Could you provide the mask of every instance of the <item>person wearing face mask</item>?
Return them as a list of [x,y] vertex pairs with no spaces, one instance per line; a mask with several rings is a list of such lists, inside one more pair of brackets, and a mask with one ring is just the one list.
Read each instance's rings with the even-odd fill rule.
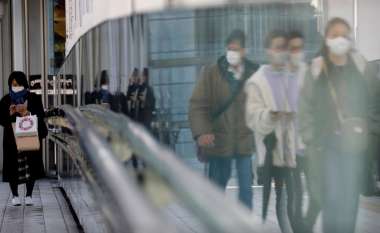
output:
[[33,205],[32,193],[34,187],[35,181],[44,177],[45,175],[41,148],[37,151],[31,151],[18,153],[13,130],[12,123],[16,123],[16,117],[20,117],[30,115],[36,115],[38,119],[38,134],[41,146],[42,145],[42,139],[46,137],[48,133],[44,119],[45,115],[43,106],[40,97],[35,94],[28,91],[27,89],[29,86],[25,74],[19,71],[13,71],[8,80],[9,93],[2,98],[0,102],[0,125],[4,127],[3,148],[4,163],[3,164],[3,182],[9,182],[12,193],[13,194],[12,205],[20,207],[21,203],[18,193],[18,185],[21,184],[26,183],[26,190],[25,205]]
[[[304,61],[305,54],[304,53],[304,38],[303,33],[297,30],[289,30],[286,34],[287,45],[286,50],[288,54],[287,70],[289,74],[289,85],[298,86],[297,90],[290,93],[288,100],[295,113],[298,112],[298,102],[300,91],[302,87],[308,67]],[[294,200],[295,204],[293,214],[294,212],[294,223],[295,221],[293,232],[305,232],[305,221],[302,213],[303,195],[303,190],[307,189],[302,184],[302,173],[307,179],[307,160],[305,148],[306,147],[302,141],[302,139],[298,133],[299,124],[298,119],[294,120],[296,136],[296,168],[291,170],[294,181]],[[309,211],[308,213],[309,221],[315,221],[317,216],[311,216]],[[309,210],[313,210],[313,202],[309,202]]]
[[[289,219],[290,225],[294,231],[297,231],[296,223],[293,206],[294,194],[292,173],[296,165],[296,153],[298,148],[296,127],[297,125],[297,114],[298,110],[297,103],[299,89],[299,80],[297,75],[297,71],[294,67],[300,64],[295,62],[292,65],[294,73],[288,72],[287,66],[288,54],[286,49],[288,44],[286,33],[282,30],[278,29],[273,29],[267,34],[264,42],[267,53],[270,58],[270,65],[263,65],[255,74],[250,77],[245,86],[245,91],[247,95],[246,108],[246,116],[245,120],[247,125],[255,134],[255,140],[259,158],[259,165],[264,186],[263,205],[263,216],[265,219],[268,205],[271,184],[273,178],[275,182],[276,198],[276,212],[280,227],[283,233],[290,230],[285,218]],[[287,204],[281,203],[284,202],[283,186],[284,182],[286,184]],[[281,210],[282,206],[287,206],[287,211]],[[292,40],[292,46],[300,46]]]
[[[327,24],[324,41],[321,50],[313,60],[310,69],[307,73],[304,85],[301,93],[299,105],[300,111],[300,125],[299,129],[304,143],[306,143],[309,162],[310,186],[310,198],[320,204],[323,211],[323,231],[327,233],[334,232],[354,233],[360,192],[365,195],[371,195],[375,188],[371,185],[374,176],[370,174],[371,168],[372,148],[376,148],[380,131],[380,84],[375,72],[368,62],[356,51],[351,46],[350,34],[351,30],[347,22],[340,18],[334,18]],[[313,222],[309,225],[311,231]]]
[[119,112],[119,106],[116,99],[114,95],[112,95],[109,91],[109,78],[107,70],[103,70],[100,74],[101,75],[100,80],[100,89],[96,90],[89,94],[87,93],[84,95],[86,96],[85,100],[86,104],[97,104],[109,109],[110,109],[115,112]]
[[203,67],[190,99],[189,114],[189,121],[193,137],[201,147],[201,155],[207,158],[209,162],[209,178],[224,190],[231,175],[231,169],[232,159],[236,160],[236,166],[239,184],[239,200],[250,209],[252,209],[252,171],[251,156],[253,152],[253,134],[246,126],[244,122],[244,106],[246,95],[241,90],[246,81],[259,67],[259,65],[251,62],[245,58],[245,34],[242,30],[235,29],[228,37],[226,41],[226,55],[221,56],[215,64]]

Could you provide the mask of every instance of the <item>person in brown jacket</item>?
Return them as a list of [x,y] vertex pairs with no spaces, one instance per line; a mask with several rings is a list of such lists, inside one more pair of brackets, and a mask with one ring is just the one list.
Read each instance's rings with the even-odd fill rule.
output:
[[252,209],[252,173],[251,156],[253,152],[254,143],[252,131],[246,126],[244,118],[244,107],[246,98],[246,94],[241,90],[245,82],[259,67],[259,65],[251,62],[245,58],[245,34],[242,30],[235,29],[228,37],[226,41],[226,55],[221,56],[216,63],[203,68],[196,84],[190,100],[189,113],[189,121],[193,136],[201,148],[201,153],[209,162],[209,178],[225,190],[231,175],[231,161],[235,158],[239,185],[239,199],[250,209]]

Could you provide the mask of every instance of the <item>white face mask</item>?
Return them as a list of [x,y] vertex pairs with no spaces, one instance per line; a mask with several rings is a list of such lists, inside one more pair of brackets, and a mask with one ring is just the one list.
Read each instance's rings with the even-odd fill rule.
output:
[[107,85],[103,85],[102,84],[101,89],[107,91],[109,90],[109,86]]
[[24,90],[24,87],[12,87],[12,91],[15,93],[16,93],[20,92]]
[[241,64],[241,57],[240,52],[234,51],[227,51],[227,53],[226,57],[229,64],[233,66],[237,66],[237,65]]
[[270,52],[274,58],[274,63],[279,66],[285,66],[287,61],[287,56],[288,56],[287,52],[282,52],[278,53],[271,51]]
[[337,37],[339,38],[331,39],[327,38],[327,45],[332,53],[338,56],[342,56],[346,54],[349,50],[351,45],[351,42],[348,40],[342,37]]
[[304,53],[302,52],[298,52],[300,53],[293,53],[295,54],[288,53],[289,57],[289,61],[294,67],[298,67],[299,66],[302,61],[303,63],[304,57]]

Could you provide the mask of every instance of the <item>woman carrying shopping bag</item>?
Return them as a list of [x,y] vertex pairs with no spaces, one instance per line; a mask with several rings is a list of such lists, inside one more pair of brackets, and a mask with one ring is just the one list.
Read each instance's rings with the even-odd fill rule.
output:
[[39,97],[35,93],[30,93],[27,89],[29,86],[25,74],[19,71],[14,71],[8,79],[9,93],[2,98],[0,104],[0,125],[4,126],[3,149],[4,162],[3,165],[3,182],[9,182],[13,196],[12,205],[17,206],[22,205],[18,196],[18,185],[21,184],[26,183],[27,191],[25,201],[25,205],[33,205],[32,192],[34,187],[35,181],[45,176],[43,165],[41,145],[40,150],[20,152],[18,151],[14,134],[12,124],[16,122],[17,117],[21,117],[29,115],[37,115],[38,134],[40,145],[42,144],[42,139],[46,137],[48,133],[44,120],[44,111],[42,103]]

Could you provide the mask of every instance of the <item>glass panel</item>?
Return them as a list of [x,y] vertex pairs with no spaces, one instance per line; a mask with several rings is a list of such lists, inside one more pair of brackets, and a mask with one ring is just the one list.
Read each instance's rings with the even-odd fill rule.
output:
[[[85,34],[71,51],[56,77],[54,98],[49,97],[49,106],[68,104],[75,106],[95,104],[104,106],[104,112],[110,114],[109,110],[127,116],[134,123],[146,128],[159,142],[168,146],[174,150],[179,160],[199,175],[214,178],[218,186],[226,186],[226,196],[236,201],[240,199],[249,208],[256,205],[252,212],[256,215],[262,216],[262,202],[252,198],[250,191],[262,192],[257,179],[258,156],[254,149],[253,132],[246,125],[245,113],[246,94],[240,94],[234,101],[234,109],[230,108],[223,112],[216,121],[212,121],[216,112],[227,102],[239,85],[243,86],[244,81],[252,77],[259,67],[267,67],[262,72],[286,74],[286,86],[290,76],[299,76],[297,65],[293,65],[289,44],[280,45],[282,53],[274,53],[276,49],[271,45],[276,38],[286,42],[291,30],[302,43],[297,49],[305,53],[305,58],[301,61],[308,64],[321,47],[321,16],[325,12],[318,12],[316,1],[292,1],[297,3],[277,3],[273,1],[260,1],[247,4],[230,4],[222,6],[199,9],[168,10],[107,21],[95,27]],[[139,156],[137,151],[131,153],[131,147],[119,131],[123,128],[115,129],[99,121],[91,119],[119,156],[127,171],[134,170],[151,180],[149,167],[143,162],[144,156]],[[191,214],[183,202],[168,194],[168,199],[157,205],[157,213],[176,229],[177,222],[185,232],[207,232],[200,219]],[[197,156],[195,140],[206,134],[211,134],[209,143],[215,146],[201,148],[204,156]],[[203,132],[196,134],[197,122],[190,124],[188,116],[198,111],[200,125],[205,122],[205,126],[198,130]],[[276,108],[284,110],[286,103],[282,103],[278,93],[283,92],[281,88],[272,92]],[[199,106],[191,107],[190,98],[201,94],[207,97],[198,101]],[[70,162],[63,161],[62,174],[70,178]],[[220,170],[224,176],[216,178],[212,176],[219,162],[226,166]],[[206,90],[202,89],[210,79],[222,80]],[[239,193],[238,186],[245,182],[246,193]],[[272,38],[266,39],[274,29],[279,29]],[[279,65],[271,58],[279,55]],[[286,219],[285,229],[291,227]],[[283,165],[288,162],[283,159],[279,163]],[[299,91],[298,83],[293,94]],[[65,133],[71,133],[66,129],[61,130]],[[298,125],[294,123],[294,132]],[[292,102],[297,107],[297,100]],[[261,143],[260,138],[255,144]],[[238,60],[234,66],[234,59]]]

